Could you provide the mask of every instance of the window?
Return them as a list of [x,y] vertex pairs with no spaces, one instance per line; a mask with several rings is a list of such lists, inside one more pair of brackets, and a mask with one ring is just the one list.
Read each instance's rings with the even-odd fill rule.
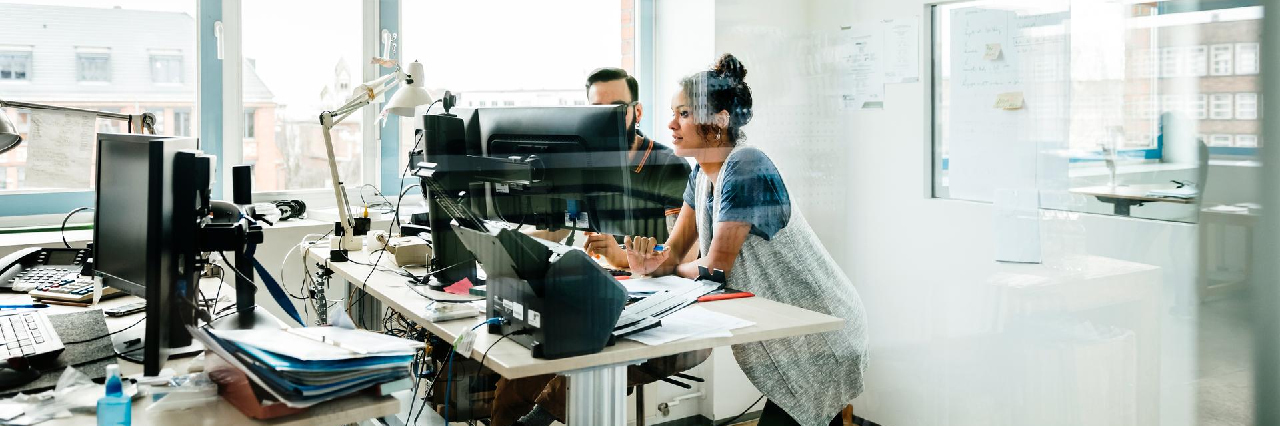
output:
[[1184,48],[1184,57],[1187,61],[1186,65],[1188,74],[1194,76],[1204,76],[1208,75],[1208,56],[1206,46],[1192,46]]
[[173,113],[173,119],[172,134],[176,136],[192,136],[192,118],[190,109],[176,109]]
[[1210,95],[1210,119],[1217,120],[1228,120],[1233,118],[1233,94],[1223,94],[1219,93]]
[[1259,146],[1258,141],[1258,136],[1251,134],[1241,134],[1235,136],[1235,146],[1245,148],[1256,148]]
[[[328,188],[330,180],[323,130],[317,119],[319,112],[338,109],[349,100],[354,87],[369,79],[364,74],[371,57],[381,55],[381,50],[366,52],[364,48],[365,32],[362,1],[338,0],[276,0],[264,2],[242,2],[240,15],[242,32],[242,73],[240,92],[242,100],[242,141],[238,141],[245,163],[252,162],[256,191],[312,190]],[[366,113],[377,114],[380,105],[373,104],[356,111],[334,126],[331,132],[340,177],[351,195],[365,180],[364,162]],[[398,53],[393,56],[405,63],[418,59],[429,65],[436,56],[409,57]],[[418,22],[400,6],[405,26]],[[428,90],[439,88],[429,79],[426,83]],[[283,16],[307,16],[303,19],[279,19]]]
[[[602,67],[628,67],[623,57],[632,53],[630,41],[624,42],[626,31],[632,28],[633,1],[559,0],[552,6],[545,2],[446,1],[404,1],[400,5],[404,19],[399,39],[402,43],[399,58],[402,62],[420,60],[424,64],[428,88],[475,95],[481,107],[517,106],[528,100],[530,106],[558,106],[560,97],[568,97],[582,104],[586,104],[585,80],[589,71]],[[401,120],[399,159],[384,161],[404,166],[413,141],[413,130],[422,126],[421,120]],[[464,43],[441,43],[440,34],[474,34],[477,22],[483,22],[485,28],[500,28],[502,35],[491,37],[471,37]],[[537,63],[538,69],[513,79],[509,70],[512,63]],[[449,19],[433,20],[431,25],[414,25],[409,17],[448,16]],[[574,46],[570,49],[546,49],[546,46],[564,46],[567,41]],[[659,106],[645,105],[647,111],[659,111]],[[502,14],[493,13],[495,5],[501,5]],[[446,56],[450,61],[431,60]]]
[[181,83],[183,76],[183,58],[180,52],[153,52],[150,57],[151,67],[151,77],[153,83]]
[[1235,43],[1235,74],[1242,75],[1258,74],[1260,70],[1259,43]]
[[10,50],[6,48],[0,48],[0,81],[21,81],[30,79],[32,59],[32,53],[30,49],[22,50]]
[[[156,91],[154,83],[152,55],[170,54],[195,58],[196,40],[196,0],[146,0],[130,1],[120,7],[90,0],[59,0],[55,6],[44,0],[9,0],[0,5],[0,27],[10,30],[0,42],[0,98],[42,104],[69,106],[99,111],[130,114],[184,110],[185,117],[157,115],[159,128],[171,133],[180,131],[176,120],[194,121],[195,85]],[[45,124],[32,121],[30,112],[4,108],[27,140],[16,150],[1,157],[0,164],[8,170],[0,175],[0,216],[16,215],[13,206],[27,205],[22,211],[53,215],[65,214],[72,198],[85,196],[93,187],[94,157],[54,165],[63,169],[28,169],[46,160],[41,142],[31,137],[32,127]],[[97,119],[93,129],[99,132],[127,132],[127,126],[121,120]],[[40,198],[40,206],[32,211],[31,192],[57,192],[57,196]],[[40,24],[48,24],[47,31],[19,31],[27,27],[40,28]],[[50,179],[50,176],[75,177],[71,179]]]
[[76,53],[77,69],[77,80],[83,82],[109,82],[111,78],[110,48],[79,48]]
[[1191,113],[1196,119],[1204,120],[1209,118],[1208,103],[1208,96],[1204,94],[1194,95],[1194,101],[1190,103]]
[[1228,147],[1233,145],[1234,139],[1232,135],[1224,134],[1216,134],[1212,135],[1206,145],[1213,147]]
[[1160,61],[1160,76],[1165,77],[1176,77],[1181,75],[1182,71],[1181,66],[1182,62],[1180,59],[1181,48],[1175,47],[1165,47],[1160,50],[1161,54]]
[[[1183,145],[1197,134],[1214,147],[1211,156],[1247,157],[1256,155],[1249,136],[1238,142],[1237,136],[1256,134],[1263,107],[1260,93],[1258,35],[1262,28],[1262,8],[1249,2],[1204,2],[1188,6],[1176,1],[1134,2],[1015,2],[974,0],[931,5],[929,52],[930,103],[926,136],[932,140],[933,197],[993,202],[996,188],[1020,187],[1058,192],[1060,187],[1044,187],[1042,182],[1065,182],[1068,189],[1105,183],[1109,174],[1102,146],[1117,147],[1116,178],[1119,183],[1152,182],[1183,178],[1161,170],[1151,177],[1151,164],[1166,164],[1181,173],[1198,166],[1196,155]],[[1177,221],[1196,221],[1195,211],[1179,208],[1177,213],[1146,210],[1154,218]],[[1025,99],[1020,108],[1005,110],[992,107],[1000,95],[1017,92]],[[1118,213],[1092,197],[1086,203],[1062,208],[1105,214]],[[984,47],[995,43],[1004,46],[1001,60],[984,59]],[[1059,75],[1040,74],[1042,65],[1051,63],[1066,64],[1052,67]]]
[[1235,96],[1235,119],[1240,120],[1256,120],[1258,117],[1258,93],[1237,93]]
[[256,135],[256,120],[255,109],[251,108],[245,108],[242,126],[243,126],[243,138],[248,139],[255,139]]
[[1232,44],[1218,44],[1210,47],[1211,67],[1210,75],[1217,76],[1233,75],[1233,60],[1234,52]]
[[8,168],[6,167],[0,166],[0,190],[6,189],[9,187]]

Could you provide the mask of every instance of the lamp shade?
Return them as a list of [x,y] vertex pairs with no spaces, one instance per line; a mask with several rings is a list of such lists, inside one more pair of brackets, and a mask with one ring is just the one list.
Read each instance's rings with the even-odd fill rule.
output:
[[16,147],[22,140],[16,128],[12,122],[4,112],[0,110],[0,155]]
[[407,83],[401,87],[393,94],[384,107],[383,111],[400,116],[410,117],[414,115],[417,106],[430,104],[434,101],[428,91],[424,88],[423,79],[423,65],[416,61],[408,65],[408,72],[406,78]]

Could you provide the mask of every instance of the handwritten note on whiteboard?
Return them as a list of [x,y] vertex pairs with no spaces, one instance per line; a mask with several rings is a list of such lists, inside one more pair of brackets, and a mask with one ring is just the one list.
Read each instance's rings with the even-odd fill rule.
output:
[[86,189],[90,187],[92,173],[94,144],[96,139],[96,115],[91,113],[38,110],[32,110],[29,129],[27,166],[24,187],[33,188]]

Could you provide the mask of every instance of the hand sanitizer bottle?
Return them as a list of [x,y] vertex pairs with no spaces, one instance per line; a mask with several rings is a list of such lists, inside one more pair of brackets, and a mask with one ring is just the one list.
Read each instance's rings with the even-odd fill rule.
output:
[[97,426],[129,426],[131,422],[131,399],[124,395],[118,364],[111,364],[106,367],[105,395],[97,401]]

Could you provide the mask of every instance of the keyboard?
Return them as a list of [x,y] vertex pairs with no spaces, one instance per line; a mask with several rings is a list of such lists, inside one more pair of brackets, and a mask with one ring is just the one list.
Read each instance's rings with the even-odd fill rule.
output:
[[612,334],[618,337],[623,337],[660,326],[662,318],[696,302],[698,298],[711,292],[720,289],[724,285],[711,281],[699,281],[700,286],[690,286],[677,292],[668,290],[655,293],[625,307],[622,312]]
[[[27,294],[36,299],[75,302],[88,302],[92,301],[94,282],[90,277],[81,277],[77,274],[57,281],[42,283]],[[124,295],[124,293],[112,287],[103,286],[102,299]]]
[[55,357],[65,349],[63,344],[46,315],[38,311],[17,311],[0,313],[0,344],[0,355],[5,355],[4,359],[25,358],[49,354]]

